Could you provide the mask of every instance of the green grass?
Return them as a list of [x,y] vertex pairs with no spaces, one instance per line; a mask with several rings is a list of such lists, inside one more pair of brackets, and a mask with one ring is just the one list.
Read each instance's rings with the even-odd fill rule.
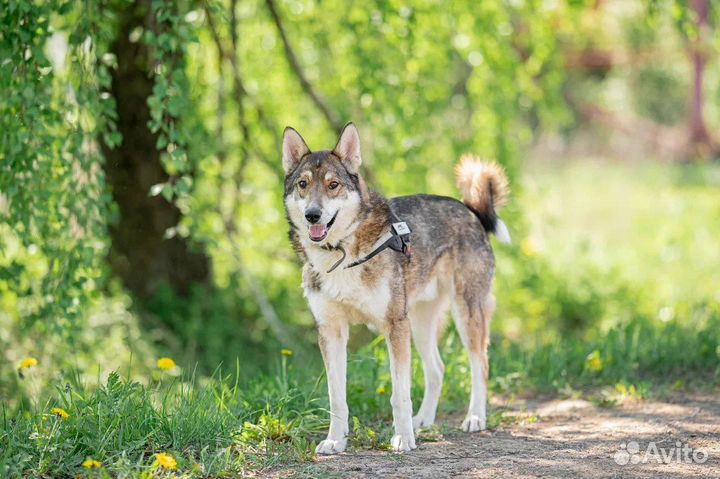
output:
[[[229,377],[202,378],[161,376],[156,380],[150,378],[143,384],[125,380],[115,372],[100,385],[84,386],[78,376],[57,384],[56,394],[47,401],[14,413],[3,409],[0,421],[0,466],[3,477],[39,476],[68,477],[106,473],[113,477],[148,477],[163,472],[155,466],[155,453],[164,452],[176,458],[183,477],[212,477],[262,471],[290,463],[299,463],[312,459],[315,444],[322,438],[328,424],[327,401],[320,370],[297,367],[294,358],[279,357],[276,361],[275,373],[242,380],[242,370]],[[705,318],[701,324],[682,325],[673,320],[660,326],[640,320],[611,329],[606,336],[589,341],[569,337],[539,346],[497,342],[492,348],[491,394],[510,394],[533,391],[583,395],[601,406],[613,406],[625,396],[644,397],[663,384],[678,389],[697,387],[700,383],[717,384],[720,374],[720,310],[717,308],[692,313]],[[386,378],[387,363],[384,345],[378,341],[350,357],[348,401],[353,418],[351,444],[354,449],[387,449],[391,435],[390,388]],[[463,410],[467,400],[469,370],[463,354],[446,354],[446,381],[441,413]],[[101,472],[86,471],[81,464],[90,457],[104,464]],[[501,411],[491,411],[490,427],[508,425]],[[421,397],[420,369],[416,359],[413,398]],[[445,347],[458,352],[456,335],[447,335]],[[50,412],[56,406],[69,412],[66,421]],[[386,384],[384,393],[377,392],[377,386]],[[425,434],[425,440],[433,440],[432,432]]]
[[[145,384],[124,380],[118,373],[111,373],[103,383],[86,387],[77,377],[66,384],[59,383],[56,394],[48,402],[35,405],[32,410],[20,410],[15,415],[3,409],[0,422],[0,471],[3,477],[39,476],[70,477],[83,473],[94,474],[81,466],[90,457],[104,464],[102,471],[118,477],[135,477],[162,472],[155,463],[156,453],[168,453],[176,459],[178,470],[191,477],[218,476],[268,468],[280,463],[305,460],[311,456],[312,446],[310,439],[318,436],[326,426],[326,414],[317,405],[315,389],[302,389],[287,377],[287,364],[285,358],[276,376],[245,381],[240,388],[239,376],[204,378],[162,376]],[[50,411],[58,406],[69,414],[65,420]]]
[[[498,247],[498,310],[492,332],[490,391],[503,397],[538,393],[587,398],[602,407],[613,407],[626,398],[642,399],[668,391],[716,387],[720,381],[720,303],[716,268],[719,228],[718,168],[676,168],[585,163],[541,168],[531,164],[521,205],[528,222],[528,238],[517,238],[514,247]],[[184,363],[179,376],[142,367],[99,379],[78,373],[68,375],[42,363],[24,372],[23,400],[0,405],[0,477],[155,477],[171,475],[155,464],[158,452],[176,457],[178,477],[216,477],[255,474],[290,463],[302,464],[297,471],[312,473],[313,446],[324,436],[328,421],[326,387],[316,348],[299,345],[294,357],[271,352],[263,372],[236,364],[209,377],[193,374],[194,363]],[[379,337],[350,354],[348,390],[352,435],[350,443],[353,449],[386,449],[391,435],[390,382],[385,345]],[[441,341],[447,371],[440,414],[464,410],[469,391],[469,367],[456,335],[450,330]],[[55,375],[55,388],[50,395],[30,386],[39,375]],[[422,393],[422,372],[415,357],[413,391],[416,408]],[[490,427],[504,427],[513,421],[498,410],[490,410]],[[90,457],[103,463],[100,470],[86,470],[81,464]],[[424,431],[424,440],[435,440],[443,430]],[[50,412],[57,406],[70,414],[65,420]],[[142,357],[140,363],[146,365],[155,359]]]
[[529,224],[528,240],[539,253],[549,258],[554,265],[565,271],[572,271],[578,261],[590,262],[604,271],[612,272],[616,279],[651,288],[655,302],[670,304],[692,298],[708,298],[720,303],[720,270],[717,266],[720,255],[720,171],[719,165],[699,166],[684,166],[648,163],[613,163],[606,160],[585,160],[571,163],[531,163],[525,174],[524,195],[519,202]]

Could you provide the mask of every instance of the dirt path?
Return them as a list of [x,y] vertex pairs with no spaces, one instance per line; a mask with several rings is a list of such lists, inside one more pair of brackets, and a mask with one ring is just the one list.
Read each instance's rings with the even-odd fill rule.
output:
[[[318,458],[316,463],[274,472],[273,477],[419,478],[438,479],[448,477],[485,478],[573,477],[578,478],[623,477],[720,477],[720,396],[691,396],[662,401],[643,401],[610,409],[598,408],[583,400],[532,401],[514,406],[525,410],[520,417],[531,418],[492,431],[468,435],[458,431],[459,418],[446,418],[449,432],[434,442],[420,441],[419,448],[411,453],[401,455],[379,451],[352,452],[336,456]],[[697,459],[704,462],[682,462],[682,450],[678,451],[678,441],[693,448]],[[660,463],[663,451],[669,459],[667,463]],[[657,448],[657,456],[652,448],[653,442]]]

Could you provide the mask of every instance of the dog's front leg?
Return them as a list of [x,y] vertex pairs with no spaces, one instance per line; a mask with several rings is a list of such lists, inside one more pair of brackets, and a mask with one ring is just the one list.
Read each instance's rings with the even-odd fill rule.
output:
[[392,404],[395,434],[391,442],[393,449],[398,452],[408,451],[416,448],[412,420],[411,383],[411,336],[409,320],[403,315],[390,321],[387,341],[389,353],[392,384],[391,406]]
[[339,321],[335,317],[335,321],[318,325],[319,343],[326,370],[331,413],[330,426],[327,439],[320,442],[316,449],[316,454],[336,454],[344,451],[346,447],[348,431],[348,408],[346,400],[346,379],[347,357],[348,325],[345,321]]

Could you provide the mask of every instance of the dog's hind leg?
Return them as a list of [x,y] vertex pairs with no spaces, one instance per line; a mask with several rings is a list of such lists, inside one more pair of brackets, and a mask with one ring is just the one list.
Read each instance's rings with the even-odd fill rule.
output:
[[447,301],[439,299],[435,301],[425,301],[414,304],[409,312],[414,343],[422,361],[425,385],[423,400],[416,416],[413,417],[413,428],[417,430],[419,428],[432,425],[435,420],[438,403],[442,390],[444,367],[438,348],[438,341],[444,321],[444,316],[447,312]]
[[456,280],[456,295],[452,305],[453,315],[457,329],[468,355],[471,368],[472,386],[469,408],[465,419],[462,424],[462,429],[466,432],[476,432],[486,428],[486,414],[488,367],[488,358],[487,351],[489,340],[489,326],[494,304],[492,293],[481,294],[475,285],[470,283],[460,284]]

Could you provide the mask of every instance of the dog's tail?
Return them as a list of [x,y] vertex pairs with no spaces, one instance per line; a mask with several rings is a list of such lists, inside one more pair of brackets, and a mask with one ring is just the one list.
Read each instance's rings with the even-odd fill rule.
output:
[[497,211],[506,203],[509,192],[508,179],[502,167],[494,162],[486,162],[472,155],[463,155],[456,167],[456,174],[457,186],[462,194],[464,203],[479,219],[487,232],[496,234],[498,240],[504,243],[510,243],[510,236],[507,227],[497,215]]

